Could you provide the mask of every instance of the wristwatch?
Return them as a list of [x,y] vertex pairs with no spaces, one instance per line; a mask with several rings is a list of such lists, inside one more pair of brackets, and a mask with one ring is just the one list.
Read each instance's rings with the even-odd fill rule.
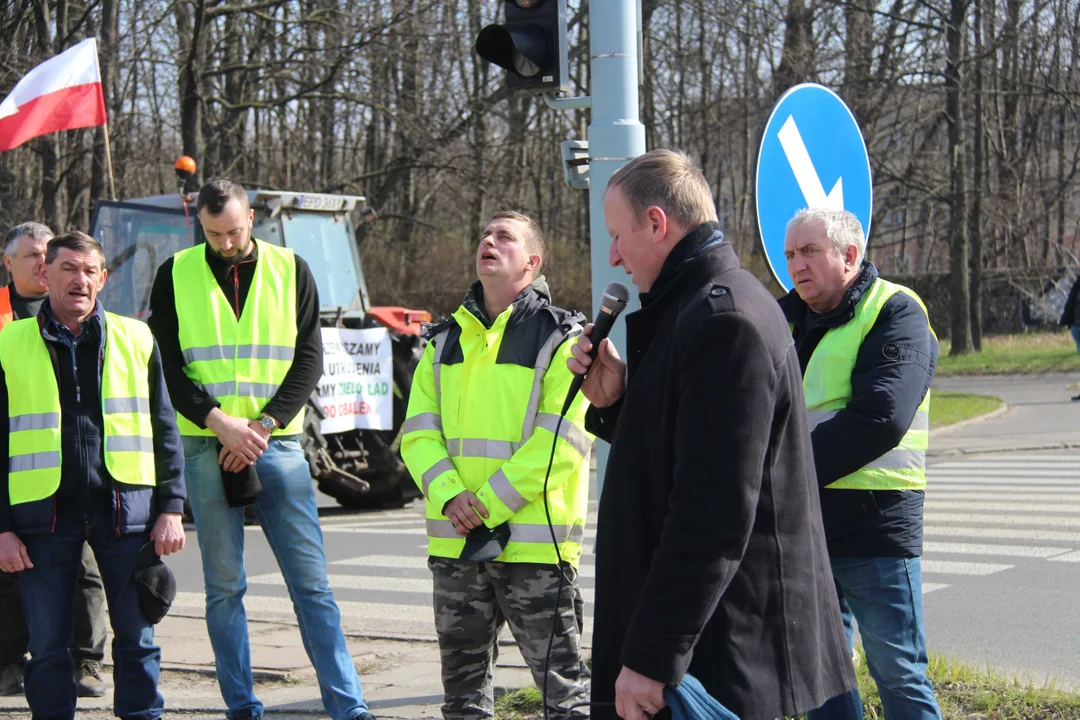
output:
[[259,419],[259,423],[264,430],[271,432],[277,428],[277,424],[275,420],[271,417],[265,414]]

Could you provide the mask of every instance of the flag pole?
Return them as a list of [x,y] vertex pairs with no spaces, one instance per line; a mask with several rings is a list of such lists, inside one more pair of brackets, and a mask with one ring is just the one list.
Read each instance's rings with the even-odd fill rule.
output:
[[109,136],[108,122],[104,122],[104,126],[105,146],[106,160],[108,171],[110,198],[116,200],[115,184],[111,151]]

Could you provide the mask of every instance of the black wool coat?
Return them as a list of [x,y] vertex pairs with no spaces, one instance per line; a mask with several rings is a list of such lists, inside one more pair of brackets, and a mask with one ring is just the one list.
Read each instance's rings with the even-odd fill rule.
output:
[[[856,685],[827,555],[799,367],[789,329],[775,300],[753,276],[740,269],[736,254],[715,227],[707,223],[691,232],[674,248],[650,292],[642,295],[642,308],[627,317],[628,385],[623,398],[610,408],[590,410],[589,429],[612,443],[598,515],[592,693],[594,704],[613,700],[615,682],[622,666],[674,687],[688,671],[702,682],[708,692],[744,720],[766,720],[811,710]],[[595,720],[615,720],[615,707],[593,706]]]

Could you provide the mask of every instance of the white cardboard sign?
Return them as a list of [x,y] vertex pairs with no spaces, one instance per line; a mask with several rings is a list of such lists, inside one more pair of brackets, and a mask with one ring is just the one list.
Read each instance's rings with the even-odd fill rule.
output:
[[391,430],[393,421],[393,394],[391,340],[385,328],[366,329],[322,328],[324,373],[316,389],[325,417],[320,424],[323,434],[345,432],[356,429]]

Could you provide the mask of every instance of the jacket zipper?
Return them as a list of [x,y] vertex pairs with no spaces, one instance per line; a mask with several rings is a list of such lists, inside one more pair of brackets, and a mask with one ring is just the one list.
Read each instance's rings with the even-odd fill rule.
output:
[[57,519],[57,498],[55,493],[53,496],[52,511],[53,509],[53,516],[51,532],[55,534],[55,530]]
[[234,283],[234,311],[238,320],[240,317],[239,294],[239,288],[238,265],[233,265]]
[[117,537],[121,536],[121,498],[119,486],[115,486],[116,504],[116,535]]

